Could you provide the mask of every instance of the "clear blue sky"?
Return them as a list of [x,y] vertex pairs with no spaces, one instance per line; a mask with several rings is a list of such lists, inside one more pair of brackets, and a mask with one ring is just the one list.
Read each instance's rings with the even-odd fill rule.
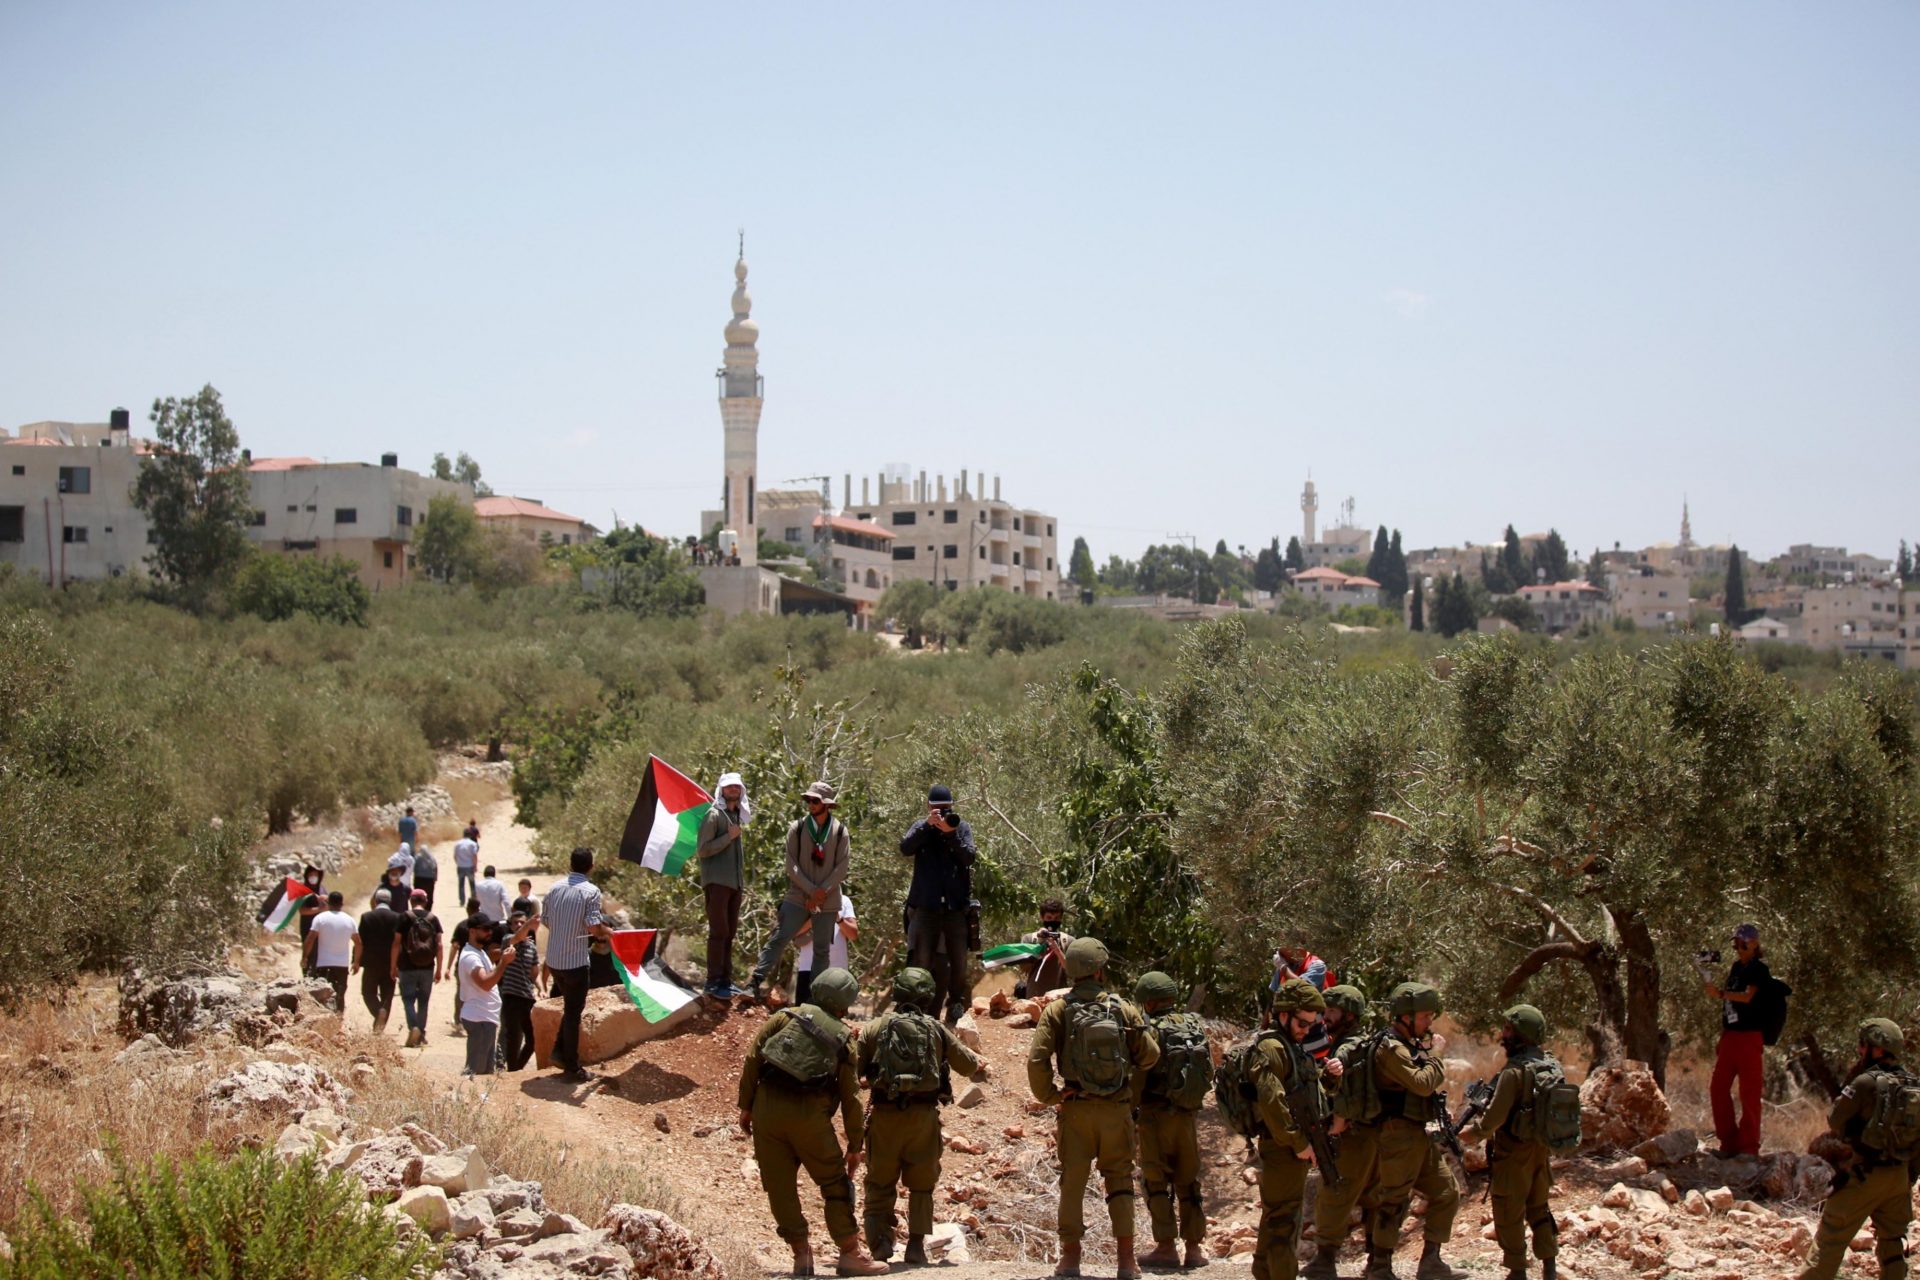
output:
[[1420,547],[1557,525],[1577,550],[1675,537],[1684,492],[1697,537],[1770,553],[1802,539],[1890,553],[1920,530],[1920,5],[1854,4],[991,6],[52,4],[13,0],[0,15],[0,424],[89,419],[213,382],[254,452],[424,464],[435,449],[474,453],[495,485],[591,518],[684,533],[718,496],[722,438],[714,399],[737,227],[745,225],[768,396],[761,438],[762,483],[885,466],[1000,472],[1008,499],[1052,511],[1103,560],[1181,530],[1252,546],[1298,529],[1297,494],[1310,467],[1329,513],[1343,496]]

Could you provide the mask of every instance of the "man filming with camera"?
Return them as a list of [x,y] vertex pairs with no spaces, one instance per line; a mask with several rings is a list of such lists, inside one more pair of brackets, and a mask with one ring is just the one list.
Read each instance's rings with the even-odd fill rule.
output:
[[952,791],[945,785],[933,785],[928,792],[926,816],[916,821],[900,840],[901,855],[915,859],[907,901],[907,939],[911,965],[929,971],[935,979],[935,998],[932,1009],[945,1011],[945,1021],[951,1026],[965,1010],[968,1001],[969,911],[971,900],[971,866],[977,857],[970,827],[954,810]]
[[[1759,1155],[1765,1035],[1761,997],[1771,979],[1756,924],[1742,923],[1731,934],[1736,957],[1723,984],[1715,984],[1707,967],[1720,959],[1718,952],[1705,952],[1696,957],[1707,996],[1723,1002],[1722,1027],[1709,1089],[1718,1144],[1717,1156]],[[1737,1081],[1739,1090],[1739,1113],[1736,1119],[1734,1089]]]
[[1031,944],[1044,944],[1048,950],[1025,964],[1026,976],[1016,986],[1016,998],[1041,995],[1049,991],[1071,985],[1065,973],[1065,951],[1076,939],[1063,930],[1064,904],[1059,898],[1049,898],[1039,906],[1040,927],[1022,936],[1022,941]]

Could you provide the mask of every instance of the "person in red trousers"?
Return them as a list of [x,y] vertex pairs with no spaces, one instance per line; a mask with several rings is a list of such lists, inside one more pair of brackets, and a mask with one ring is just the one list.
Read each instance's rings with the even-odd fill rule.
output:
[[[1719,1156],[1759,1155],[1764,1043],[1757,998],[1770,980],[1755,924],[1743,923],[1734,930],[1732,942],[1737,956],[1722,987],[1706,981],[1707,995],[1723,1002],[1722,1027],[1709,1089]],[[1736,1080],[1739,1087],[1739,1108],[1737,1121],[1733,1091]]]

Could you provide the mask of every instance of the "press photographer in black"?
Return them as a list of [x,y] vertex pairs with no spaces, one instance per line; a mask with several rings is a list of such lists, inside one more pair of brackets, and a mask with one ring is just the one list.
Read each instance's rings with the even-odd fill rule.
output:
[[914,869],[907,901],[907,940],[911,964],[933,973],[936,987],[934,1009],[944,1009],[946,1022],[951,1026],[966,1009],[970,992],[967,981],[969,958],[968,911],[971,898],[971,869],[976,853],[969,825],[954,812],[951,789],[937,784],[928,790],[928,815],[914,823],[900,841],[901,855],[914,858]]

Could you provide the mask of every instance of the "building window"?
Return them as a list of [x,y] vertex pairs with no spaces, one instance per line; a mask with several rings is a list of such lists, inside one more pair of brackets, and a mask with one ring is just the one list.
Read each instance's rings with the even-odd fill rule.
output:
[[89,540],[88,535],[89,531],[87,527],[81,526],[64,526],[62,541],[67,544],[86,544]]
[[309,503],[304,505],[304,510],[309,513],[313,513],[317,511],[317,507],[314,503]]
[[944,523],[952,524],[957,523],[958,517],[958,513],[957,509],[946,509],[943,514]]
[[1051,570],[1054,568],[1053,558],[1047,556],[1045,563],[1046,569]]
[[1013,553],[1012,560],[1013,565],[1019,566],[1021,562],[1021,553],[1017,551]]
[[334,514],[334,523],[339,524],[351,524],[357,522],[357,508],[336,508]]
[[978,558],[986,559],[987,549],[983,546],[978,549]]
[[90,493],[90,467],[80,466],[63,466],[58,469],[58,491],[62,493],[85,494]]
[[266,523],[266,512],[262,509],[255,509],[252,513],[249,523],[253,527],[263,527]]
[[389,569],[393,569],[393,553],[390,551],[383,551],[383,567]]
[[25,466],[20,464],[14,464],[11,469],[11,474],[17,477],[25,475]]
[[803,539],[802,530],[798,527],[789,526],[784,531],[784,541],[793,546],[799,546]]
[[568,546],[572,545],[572,535],[569,533],[563,533],[561,537],[561,545]]
[[400,526],[407,527],[413,525],[413,513],[410,506],[402,505],[396,508],[396,523]]
[[298,513],[298,506],[295,504],[289,504],[286,509],[288,513],[293,514]]
[[949,559],[955,559],[958,555],[958,547],[954,544],[945,544],[942,558]]
[[1021,518],[1015,517],[1013,521],[1013,531],[1017,532],[1021,531],[1022,527]]
[[1046,537],[1054,537],[1054,526],[1052,522],[1048,522],[1046,529]]
[[2,506],[0,510],[0,542],[20,543],[24,541],[24,506]]
[[917,513],[912,511],[897,511],[892,513],[891,522],[894,526],[911,526],[917,524]]
[[895,546],[892,552],[893,559],[897,561],[914,560],[916,556],[914,546]]

